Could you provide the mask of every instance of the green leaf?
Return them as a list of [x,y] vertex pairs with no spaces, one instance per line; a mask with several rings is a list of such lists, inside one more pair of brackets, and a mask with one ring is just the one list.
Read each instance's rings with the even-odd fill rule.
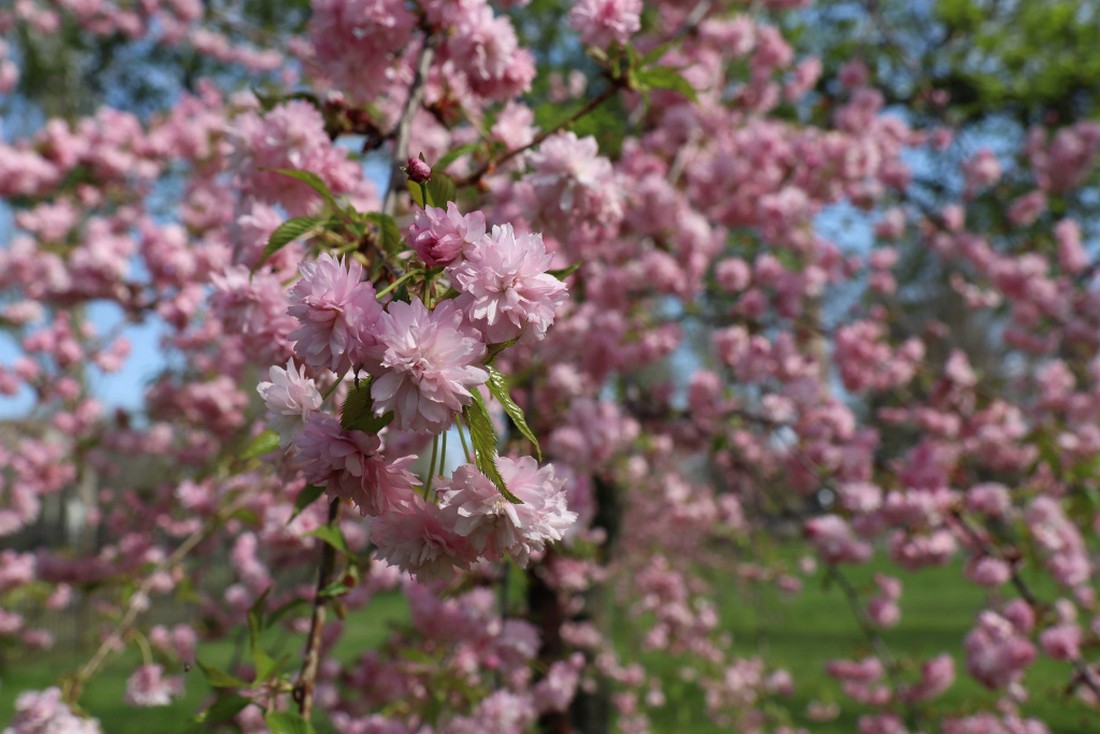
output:
[[576,272],[582,266],[582,261],[576,261],[565,268],[547,271],[549,274],[560,280],[564,280],[569,276]]
[[476,151],[479,147],[479,143],[469,143],[457,147],[446,154],[433,164],[433,178],[436,174],[435,171],[444,171],[450,164],[463,155]]
[[279,443],[279,434],[273,430],[266,430],[254,438],[242,452],[240,458],[245,461],[253,459],[268,453],[278,447]]
[[644,91],[648,89],[667,89],[677,92],[693,102],[698,102],[696,91],[677,69],[670,67],[659,66],[638,70],[635,77],[638,87],[638,91]]
[[255,653],[257,649],[259,635],[264,627],[263,623],[264,607],[267,599],[273,587],[269,586],[256,600],[251,606],[248,611],[247,617],[249,626],[250,638],[250,649]]
[[257,684],[271,680],[281,672],[290,658],[290,653],[285,653],[276,660],[263,651],[257,651],[253,656],[256,669],[256,682]]
[[202,723],[215,724],[228,721],[254,701],[238,694],[223,693],[198,717]]
[[402,243],[401,233],[395,219],[391,216],[378,212],[373,212],[363,215],[364,220],[376,226],[378,230],[378,238],[383,249],[390,253],[396,253],[401,249]]
[[392,410],[381,416],[374,415],[373,401],[370,394],[370,388],[368,383],[362,383],[349,390],[348,395],[341,410],[341,426],[346,430],[357,430],[376,434],[393,420],[394,416]]
[[519,431],[534,447],[540,462],[542,458],[540,446],[536,437],[526,422],[524,411],[511,397],[507,378],[494,367],[489,365],[488,369],[490,377],[488,383],[491,394],[500,402],[506,413]]
[[308,606],[305,599],[298,598],[289,601],[269,614],[266,621],[266,627],[272,627],[282,618],[299,607]]
[[454,201],[456,197],[456,185],[453,179],[445,173],[438,173],[434,172],[426,185],[428,201],[429,205],[445,209],[448,202]]
[[319,597],[326,598],[337,597],[347,593],[351,588],[342,582],[344,581],[337,581],[329,584],[317,592]]
[[296,500],[293,513],[288,520],[287,525],[291,522],[322,495],[325,491],[325,488],[317,485],[307,485],[299,494]]
[[346,556],[353,556],[347,545],[346,540],[339,529],[331,526],[324,525],[307,534],[307,536],[315,537],[323,541],[342,553]]
[[333,194],[323,179],[318,175],[310,171],[295,169],[283,169],[261,168],[261,170],[269,171],[290,177],[307,185],[322,197],[324,201],[335,209],[340,209]]
[[406,180],[406,187],[410,194],[415,204],[420,208],[424,208],[425,204],[424,199],[424,191],[421,184],[410,180]]
[[645,67],[655,63],[676,44],[674,40],[660,45],[655,48],[648,53],[641,57],[639,65]]
[[311,723],[302,718],[299,714],[291,712],[271,712],[265,717],[265,721],[272,734],[315,734],[315,730]]
[[250,683],[227,673],[217,668],[205,664],[200,660],[195,661],[203,673],[208,684],[213,688],[245,688],[250,687]]
[[252,270],[256,270],[274,254],[291,242],[301,237],[310,231],[322,225],[323,221],[319,218],[307,216],[299,216],[286,221],[279,225],[271,234],[260,259]]
[[497,440],[487,408],[479,392],[475,389],[471,393],[474,401],[464,409],[463,414],[468,425],[475,454],[475,462],[478,469],[493,482],[504,497],[515,504],[519,504],[523,502],[508,490],[495,462]]

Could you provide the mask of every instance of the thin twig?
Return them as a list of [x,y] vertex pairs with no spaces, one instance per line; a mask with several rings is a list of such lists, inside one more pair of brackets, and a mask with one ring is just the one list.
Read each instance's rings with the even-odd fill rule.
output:
[[[298,711],[305,720],[310,721],[313,704],[317,677],[321,660],[322,634],[326,618],[327,600],[321,593],[330,583],[335,560],[335,549],[328,542],[323,542],[318,579],[314,598],[309,635],[298,680],[293,691],[294,700],[298,703]],[[328,525],[332,526],[339,516],[340,499],[332,499],[329,505]]]
[[426,80],[435,52],[433,36],[427,34],[420,50],[415,73],[396,132],[392,159],[390,180],[383,208],[385,214],[392,216],[396,209],[398,193],[404,188],[400,185],[403,172],[402,168],[407,160],[410,135],[414,115],[420,107],[424,96]]
[[[1007,562],[1010,569],[1010,581],[1027,604],[1035,611],[1039,611],[1045,606],[1030,587],[1019,572],[1018,563],[987,541],[973,525],[967,521],[960,511],[952,511],[952,517],[983,554]],[[1069,686],[1071,692],[1076,685],[1084,683],[1096,697],[1100,700],[1100,681],[1097,680],[1095,672],[1078,656],[1070,659],[1075,672]]]
[[93,655],[66,684],[64,688],[65,700],[71,704],[76,704],[85,684],[99,669],[112,653],[122,648],[124,641],[139,616],[147,607],[148,596],[160,577],[183,561],[185,557],[207,538],[230,516],[243,505],[246,497],[241,495],[220,510],[198,529],[193,532],[167,557],[155,566],[132,594],[124,614],[111,632],[102,642]]
[[587,102],[583,107],[533,138],[529,143],[510,150],[498,157],[490,159],[472,173],[456,182],[458,187],[473,185],[479,182],[483,177],[494,169],[516,156],[539,145],[551,136],[578,121],[592,112],[609,99],[623,86],[623,82],[614,79],[611,84],[601,93]]
[[828,565],[827,576],[840,587],[855,618],[862,632],[874,650],[875,654],[883,663],[896,695],[905,700],[907,718],[912,726],[916,725],[917,713],[911,700],[906,700],[901,695],[905,689],[905,684],[901,677],[901,668],[871,619],[856,590],[836,565]]

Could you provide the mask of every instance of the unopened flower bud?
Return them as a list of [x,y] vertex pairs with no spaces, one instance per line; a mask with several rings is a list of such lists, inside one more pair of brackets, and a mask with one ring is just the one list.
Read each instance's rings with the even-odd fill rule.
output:
[[430,179],[432,171],[430,166],[424,161],[417,158],[410,157],[407,161],[407,165],[406,170],[409,180],[419,183],[424,183]]

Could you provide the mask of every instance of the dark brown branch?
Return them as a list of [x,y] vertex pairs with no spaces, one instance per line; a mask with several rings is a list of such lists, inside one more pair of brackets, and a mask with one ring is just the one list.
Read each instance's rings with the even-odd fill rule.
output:
[[587,102],[584,106],[552,127],[542,132],[525,145],[512,149],[497,157],[492,158],[472,173],[456,182],[459,187],[477,184],[486,175],[499,166],[518,155],[539,145],[554,134],[575,123],[592,112],[609,99],[623,86],[623,81],[613,80],[611,84],[601,93]]
[[[331,583],[335,559],[335,549],[329,543],[323,542],[320,565],[307,644],[299,677],[293,692],[294,699],[298,704],[299,713],[308,721],[311,717],[317,677],[321,660],[322,634],[326,618],[327,600],[321,593]],[[339,515],[340,499],[332,499],[329,505],[328,525],[333,526]]]
[[[956,510],[951,516],[983,554],[1008,562],[1010,570],[1010,581],[1027,604],[1036,612],[1040,611],[1044,606],[1019,572],[1017,561],[995,547],[975,528],[965,519],[960,511]],[[1085,684],[1099,700],[1100,698],[1100,684],[1094,671],[1078,655],[1070,660],[1075,672],[1066,692],[1071,692],[1077,685]]]

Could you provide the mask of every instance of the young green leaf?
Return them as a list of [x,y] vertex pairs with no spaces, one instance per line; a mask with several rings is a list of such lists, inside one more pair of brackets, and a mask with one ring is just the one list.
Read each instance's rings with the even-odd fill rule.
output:
[[421,184],[410,180],[406,180],[406,187],[410,194],[414,203],[420,208],[424,208],[425,204],[424,197],[424,190]]
[[391,216],[378,212],[371,212],[362,216],[366,221],[377,227],[379,241],[383,249],[388,253],[395,254],[401,249],[402,237],[395,219]]
[[658,66],[640,70],[636,73],[636,80],[640,92],[649,89],[667,89],[678,93],[694,102],[698,102],[696,91],[679,70],[671,67]]
[[353,555],[349,549],[342,533],[339,529],[326,525],[318,528],[308,533],[306,535],[318,538],[327,543],[345,555],[350,557]]
[[581,267],[582,263],[581,261],[576,261],[564,268],[548,271],[548,274],[560,280],[564,280],[569,276],[576,272]]
[[449,176],[441,172],[437,173],[433,171],[433,173],[427,184],[428,204],[440,208],[446,208],[448,202],[454,201],[456,197],[456,185],[454,180]]
[[272,734],[315,734],[315,730],[311,723],[307,721],[298,714],[291,712],[270,712],[265,716],[265,721]]
[[433,164],[433,178],[437,171],[442,172],[453,162],[463,155],[478,150],[479,143],[470,143],[461,145],[450,151]]
[[346,430],[357,430],[376,434],[393,420],[394,416],[392,411],[379,416],[374,415],[373,401],[370,394],[370,386],[366,382],[350,389],[341,411],[341,426]]
[[495,461],[497,444],[497,440],[487,408],[479,392],[472,390],[473,402],[463,410],[463,414],[468,427],[475,454],[475,463],[478,469],[490,479],[506,499],[515,504],[522,504],[521,500],[509,491],[500,473]]
[[540,446],[536,437],[526,422],[524,411],[511,397],[507,378],[493,366],[488,367],[490,377],[488,384],[491,394],[500,402],[506,413],[519,431],[534,447],[540,462],[542,458]]
[[245,461],[253,459],[268,453],[278,447],[279,443],[279,437],[278,433],[272,430],[266,430],[254,438],[242,452],[240,458]]
[[317,485],[307,485],[299,494],[296,500],[293,512],[287,522],[290,523],[325,492],[325,488]]
[[238,694],[228,693],[222,693],[199,717],[200,723],[217,724],[229,721],[254,701]]
[[324,201],[335,209],[340,209],[333,194],[323,179],[318,175],[310,171],[295,169],[284,169],[262,168],[261,169],[293,178],[307,185],[322,197]]
[[208,684],[213,688],[246,688],[250,686],[250,683],[227,673],[215,667],[206,665],[200,660],[196,660],[197,665],[203,673]]
[[291,242],[303,236],[312,230],[316,229],[323,224],[323,220],[315,217],[301,216],[288,220],[277,227],[270,236],[260,259],[252,269],[254,272],[273,255]]

